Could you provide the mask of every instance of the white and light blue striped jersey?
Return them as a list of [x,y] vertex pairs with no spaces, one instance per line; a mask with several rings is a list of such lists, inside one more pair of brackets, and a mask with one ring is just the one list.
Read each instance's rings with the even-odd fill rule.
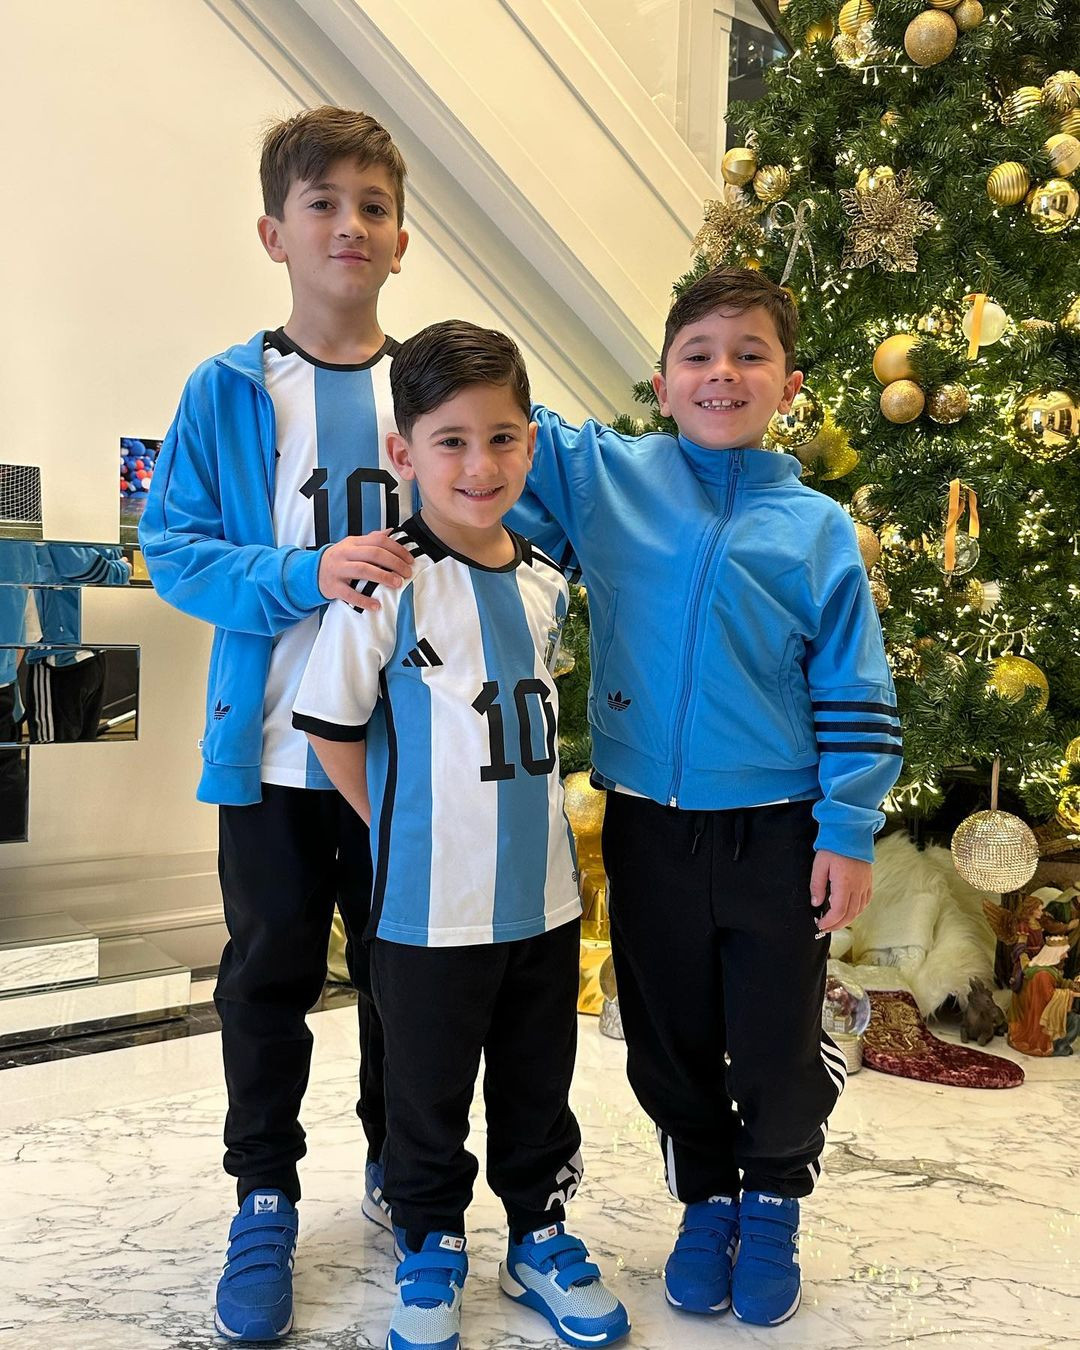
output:
[[[276,427],[276,466],[273,503],[275,543],[314,549],[342,538],[397,525],[414,511],[411,483],[402,486],[386,453],[386,434],[395,430],[389,374],[392,356],[398,345],[390,338],[370,360],[360,365],[329,365],[305,354],[279,330],[265,334],[263,356],[265,382],[274,404]],[[293,728],[291,714],[298,684],[324,611],[295,623],[275,640],[268,673],[263,716],[262,782],[287,786],[326,789],[332,787],[302,733]]]
[[339,600],[327,612],[298,691],[294,725],[330,740],[367,740],[367,779],[372,808],[371,835],[375,869],[371,930],[383,939],[418,946],[460,946],[529,938],[572,920],[581,913],[572,843],[563,808],[557,749],[557,692],[551,672],[568,603],[567,585],[555,563],[515,534],[515,559],[501,568],[485,568],[449,550],[431,534],[417,514],[395,535],[416,558],[412,576],[401,588],[377,588],[382,609],[362,612]]

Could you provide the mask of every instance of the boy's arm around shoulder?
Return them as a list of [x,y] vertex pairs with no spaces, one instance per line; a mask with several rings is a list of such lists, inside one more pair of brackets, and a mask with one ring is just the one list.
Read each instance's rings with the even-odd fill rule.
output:
[[873,837],[885,821],[879,806],[899,776],[902,765],[902,746],[894,685],[886,660],[880,621],[870,593],[867,574],[859,554],[853,524],[838,507],[817,539],[824,554],[825,575],[816,635],[807,643],[805,660],[819,759],[819,779],[822,795],[813,810],[819,825],[816,850],[869,864],[873,860]]
[[576,579],[579,570],[577,560],[578,543],[596,503],[596,476],[600,470],[602,426],[593,419],[575,427],[543,405],[532,406],[531,417],[538,426],[533,460],[523,493],[507,517],[507,524],[534,542],[560,565],[571,580]]
[[140,542],[154,587],[163,598],[184,612],[229,630],[274,636],[326,603],[317,583],[322,552],[257,543],[235,543],[225,538],[221,506],[215,409],[206,364],[189,379],[173,422],[162,445],[139,529]]

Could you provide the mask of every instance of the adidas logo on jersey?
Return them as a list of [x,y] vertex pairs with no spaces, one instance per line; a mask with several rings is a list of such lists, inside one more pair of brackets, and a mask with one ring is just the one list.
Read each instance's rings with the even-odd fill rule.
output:
[[423,668],[440,666],[444,663],[435,650],[425,638],[421,638],[417,645],[401,663],[402,667],[415,668]]
[[610,708],[615,711],[620,712],[624,711],[631,705],[632,699],[628,697],[624,698],[621,690],[607,693],[607,701]]
[[223,705],[219,698],[216,704],[212,714],[214,721],[221,721],[231,710],[231,705]]

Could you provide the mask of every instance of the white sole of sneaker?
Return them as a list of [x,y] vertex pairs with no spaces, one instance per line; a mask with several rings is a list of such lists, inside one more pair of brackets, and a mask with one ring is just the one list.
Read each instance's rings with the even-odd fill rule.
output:
[[676,1300],[665,1285],[665,1296],[668,1303],[679,1311],[702,1316],[714,1315],[724,1312],[731,1306],[730,1298],[717,1305],[711,1305],[706,1308],[689,1308]]
[[388,1232],[392,1232],[392,1221],[390,1216],[373,1200],[365,1193],[361,1203],[361,1209],[364,1216],[370,1221]]
[[800,1306],[802,1292],[801,1287],[792,1305],[780,1316],[765,1323],[759,1323],[743,1317],[733,1304],[732,1311],[738,1320],[746,1321],[748,1325],[763,1325],[774,1326],[782,1324],[794,1316]]
[[222,1337],[235,1341],[248,1341],[252,1343],[267,1343],[273,1340],[284,1338],[292,1331],[294,1322],[292,1314],[287,1324],[281,1331],[265,1336],[253,1337],[232,1330],[225,1325],[215,1309],[215,1328]]

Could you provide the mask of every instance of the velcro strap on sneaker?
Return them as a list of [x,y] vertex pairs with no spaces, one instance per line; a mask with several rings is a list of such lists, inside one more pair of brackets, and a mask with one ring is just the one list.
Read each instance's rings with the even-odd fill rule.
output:
[[[462,1286],[468,1271],[468,1258],[465,1252],[454,1252],[442,1249],[436,1251],[426,1251],[408,1255],[398,1266],[395,1279],[398,1285],[411,1281],[402,1292],[404,1302],[414,1302],[424,1298],[450,1303],[453,1299],[453,1285]],[[421,1287],[427,1292],[417,1293]]]

